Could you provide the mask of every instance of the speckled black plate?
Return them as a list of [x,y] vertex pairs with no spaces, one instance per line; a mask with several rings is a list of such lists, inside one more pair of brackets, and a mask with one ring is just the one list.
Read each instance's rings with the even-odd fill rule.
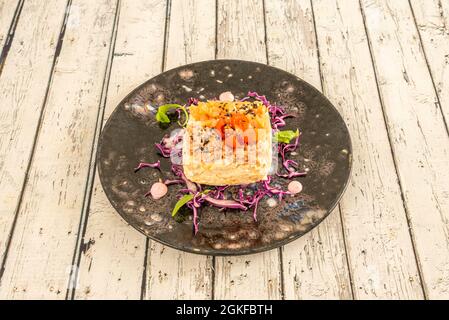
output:
[[[127,222],[152,239],[174,248],[195,253],[217,255],[233,255],[254,253],[278,247],[295,239],[309,231],[323,220],[337,204],[349,179],[352,159],[350,138],[346,125],[337,110],[318,90],[292,74],[263,64],[236,60],[217,60],[191,64],[167,71],[149,80],[129,94],[117,107],[109,119],[101,135],[97,159],[101,182],[108,198],[114,207]],[[288,196],[274,207],[270,207],[265,199],[260,202],[258,210],[258,222],[253,221],[252,212],[231,210],[221,211],[214,207],[206,206],[200,210],[200,232],[193,236],[191,216],[184,212],[185,220],[174,221],[170,213],[177,200],[174,195],[180,186],[170,186],[168,195],[158,201],[144,195],[152,184],[160,179],[173,178],[169,161],[158,156],[153,145],[178,125],[163,129],[155,122],[154,115],[145,105],[156,106],[167,103],[185,103],[191,97],[202,99],[211,99],[226,91],[231,91],[238,98],[244,97],[248,91],[256,91],[267,96],[270,102],[285,106],[289,113],[294,113],[298,117],[287,119],[287,129],[299,128],[302,133],[300,148],[292,158],[300,163],[302,168],[308,170],[308,176],[299,178],[304,187],[303,192],[294,197]],[[133,168],[141,161],[152,162],[162,160],[161,170],[145,168],[134,174]],[[273,182],[286,188],[289,181],[275,177]]]

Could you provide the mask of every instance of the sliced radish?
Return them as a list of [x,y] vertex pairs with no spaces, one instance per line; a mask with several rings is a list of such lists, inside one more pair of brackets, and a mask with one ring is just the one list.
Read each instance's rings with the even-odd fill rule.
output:
[[301,192],[303,188],[302,184],[298,181],[291,181],[288,186],[288,191],[292,193],[292,194],[296,194]]
[[227,91],[228,92],[224,92],[220,94],[219,99],[221,101],[232,101],[230,102],[234,101],[234,96],[231,92]]
[[161,198],[167,194],[168,190],[167,186],[163,183],[161,182],[157,182],[153,184],[150,190],[150,193],[153,198],[154,199],[156,200]]

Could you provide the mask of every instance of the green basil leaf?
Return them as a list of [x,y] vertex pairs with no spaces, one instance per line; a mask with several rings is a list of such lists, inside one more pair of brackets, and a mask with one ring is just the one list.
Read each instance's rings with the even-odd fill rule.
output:
[[286,143],[286,144],[290,143],[291,140],[299,136],[299,130],[297,129],[296,131],[288,130],[281,131],[275,132],[274,137],[275,141],[282,143]]
[[187,194],[178,200],[178,201],[175,205],[172,212],[172,217],[174,217],[180,209],[182,207],[188,202],[193,199],[194,196],[191,194]]
[[187,123],[188,121],[189,115],[185,107],[181,105],[177,104],[166,104],[160,106],[156,114],[156,119],[158,122],[165,123],[170,123],[170,120],[168,116],[167,117],[167,112],[171,109],[181,109],[185,115],[185,119],[184,123],[180,123],[178,120],[178,124],[184,127]]
[[158,122],[165,123],[170,123],[170,120],[168,116],[167,117],[167,112],[171,109],[180,108],[184,108],[184,107],[178,104],[164,104],[166,105],[161,105],[158,109],[156,115],[156,119]]
[[158,122],[165,123],[169,123],[170,121],[169,117],[164,113],[160,112],[159,111],[156,115],[156,119]]

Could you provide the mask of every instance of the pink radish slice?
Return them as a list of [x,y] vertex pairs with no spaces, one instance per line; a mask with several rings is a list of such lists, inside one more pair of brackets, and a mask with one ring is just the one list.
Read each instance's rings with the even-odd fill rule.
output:
[[163,183],[161,182],[157,182],[153,184],[150,190],[150,193],[153,198],[154,199],[156,200],[161,198],[167,194],[168,190],[167,186]]
[[291,181],[288,186],[288,191],[292,193],[292,194],[296,194],[301,192],[303,188],[302,184],[298,181]]
[[234,101],[234,96],[231,92],[227,91],[228,92],[224,92],[220,94],[219,99],[221,101]]

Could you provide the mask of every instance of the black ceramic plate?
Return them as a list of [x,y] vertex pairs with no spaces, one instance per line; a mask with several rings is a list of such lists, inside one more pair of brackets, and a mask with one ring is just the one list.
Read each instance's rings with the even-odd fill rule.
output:
[[[233,255],[254,253],[278,247],[295,239],[309,231],[323,220],[337,204],[349,179],[351,166],[351,145],[349,133],[341,116],[333,106],[318,90],[292,74],[263,64],[236,60],[216,60],[191,64],[167,71],[149,80],[129,94],[117,107],[109,119],[101,135],[97,159],[101,183],[109,200],[121,216],[131,225],[152,239],[174,248],[195,253],[217,255]],[[287,130],[299,128],[302,133],[300,147],[292,158],[300,163],[302,168],[308,170],[307,176],[299,178],[304,187],[302,193],[293,197],[288,196],[274,207],[270,206],[266,199],[260,202],[258,210],[258,221],[254,222],[251,211],[241,212],[235,210],[219,211],[216,207],[206,206],[200,210],[200,231],[194,236],[191,217],[186,214],[184,221],[175,221],[170,213],[177,200],[175,196],[178,186],[170,186],[168,195],[158,200],[143,196],[158,179],[172,178],[169,160],[159,157],[153,145],[177,125],[163,129],[155,122],[154,115],[145,105],[156,106],[167,103],[185,104],[188,98],[210,99],[218,97],[223,91],[230,91],[238,98],[245,97],[248,91],[254,91],[266,95],[269,101],[286,107],[289,113],[294,113],[298,117],[287,120]],[[153,162],[159,159],[162,163],[161,170],[147,169],[134,173],[133,169],[140,161]],[[274,182],[286,187],[289,181],[276,177]]]

